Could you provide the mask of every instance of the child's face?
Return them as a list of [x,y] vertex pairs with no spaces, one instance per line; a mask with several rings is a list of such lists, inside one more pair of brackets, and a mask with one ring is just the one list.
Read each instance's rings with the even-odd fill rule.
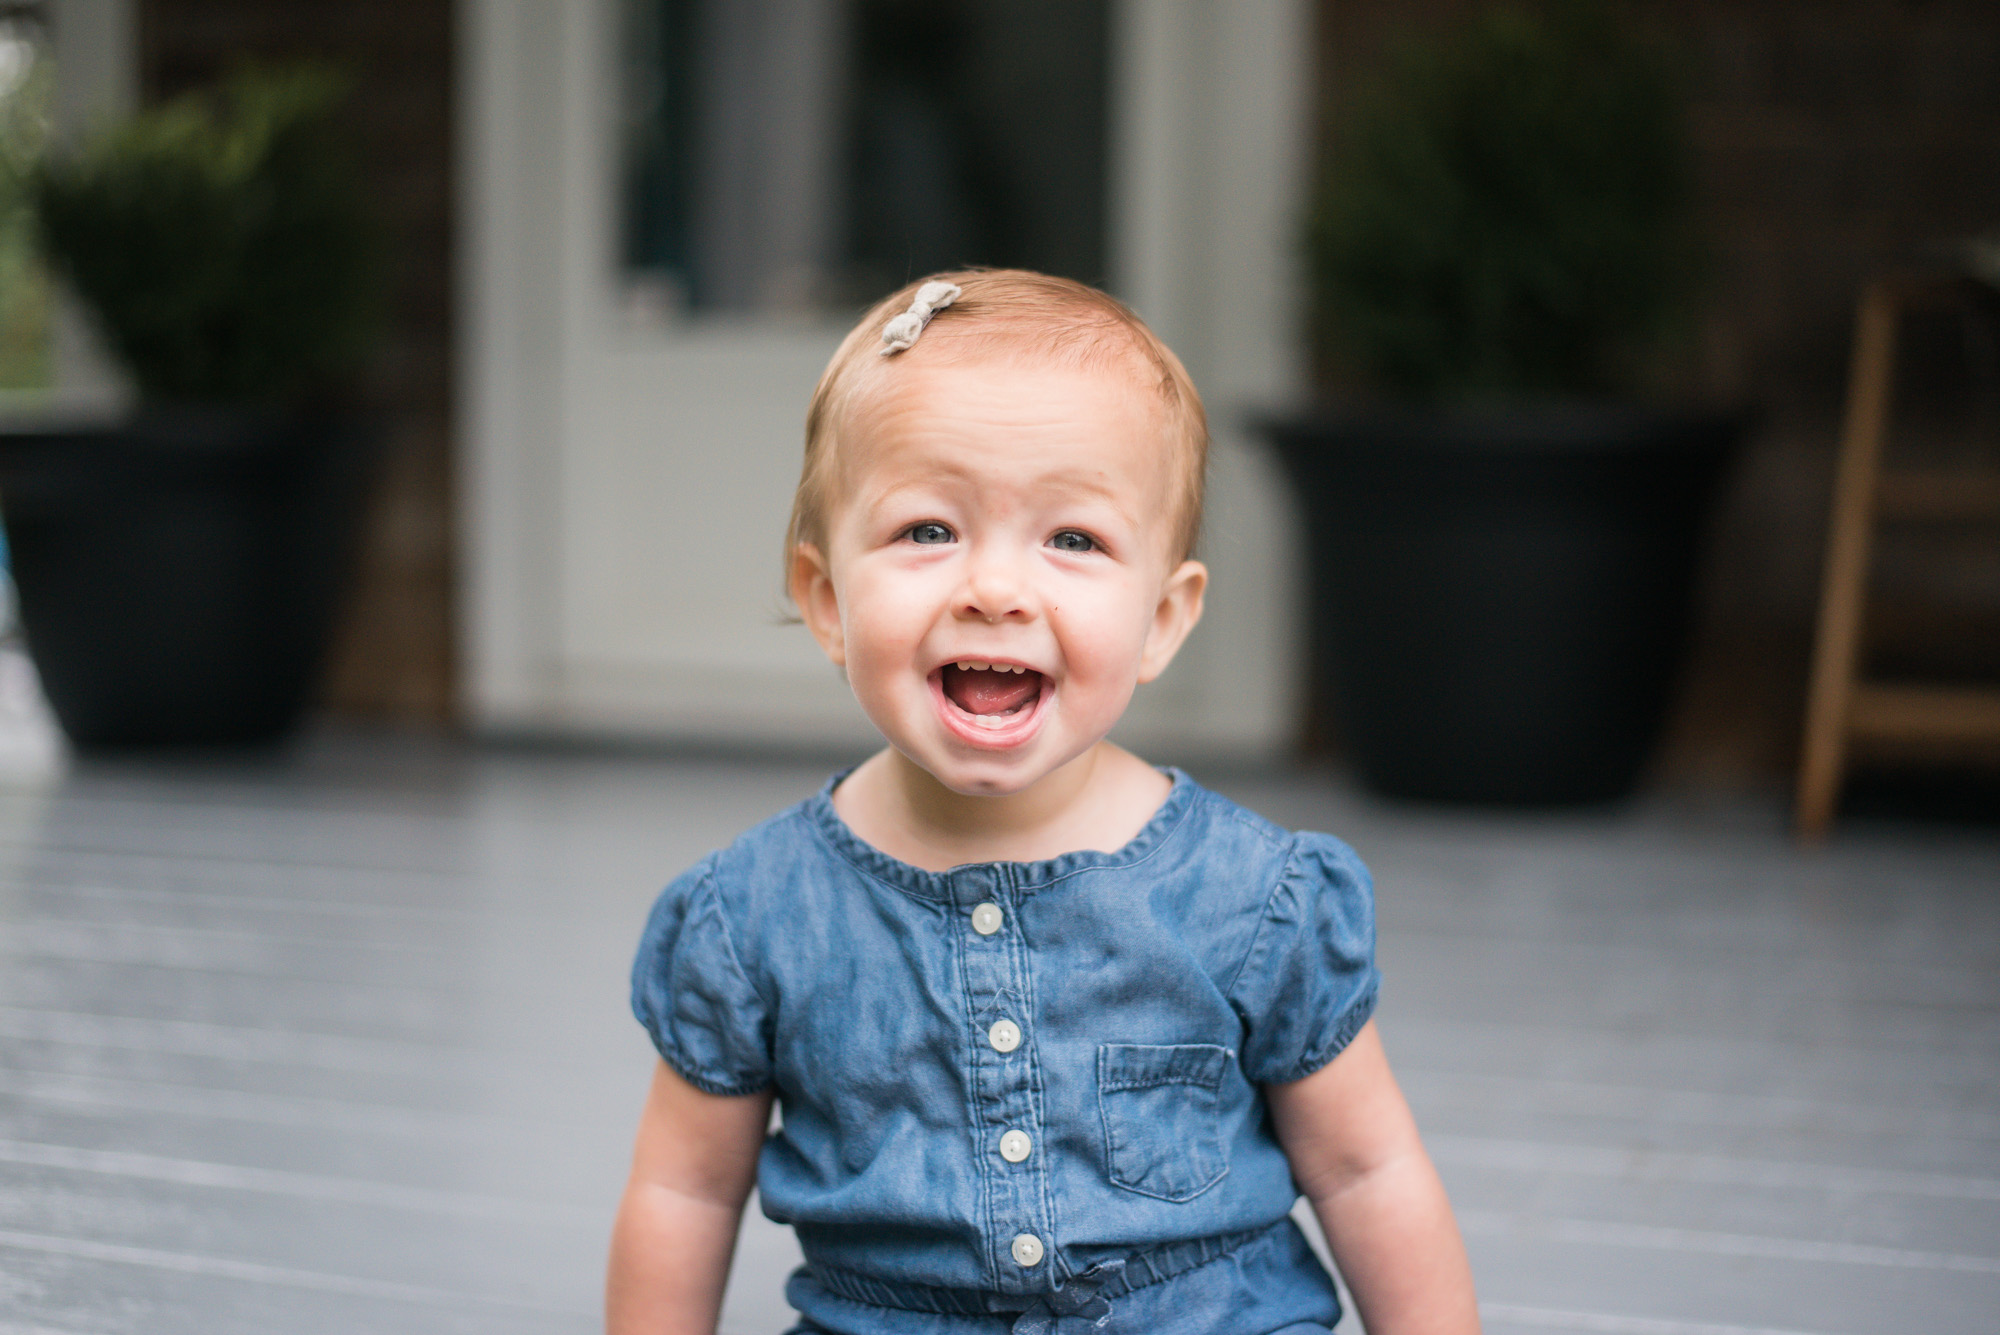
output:
[[808,624],[831,659],[843,667],[864,710],[893,746],[953,791],[969,795],[1019,792],[1103,739],[1124,710],[1136,685],[1161,673],[1200,614],[1206,571],[1172,550],[1176,474],[1164,413],[1135,373],[996,362],[961,366],[900,365],[886,387],[859,405],[843,437],[823,552],[802,546],[794,566],[793,593]]

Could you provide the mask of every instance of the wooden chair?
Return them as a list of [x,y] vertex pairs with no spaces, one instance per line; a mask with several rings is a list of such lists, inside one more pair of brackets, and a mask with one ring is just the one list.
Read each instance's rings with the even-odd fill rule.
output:
[[1901,276],[1868,283],[1859,303],[1823,582],[1795,810],[1796,832],[1802,841],[1819,840],[1830,826],[1851,751],[1876,745],[1947,755],[1977,755],[2000,749],[2000,684],[1990,689],[1860,679],[1865,606],[1876,528],[1883,521],[1979,521],[2000,518],[2000,475],[1886,469],[1882,460],[1891,418],[1900,325],[1907,310],[1966,301],[1976,289],[1964,278]]

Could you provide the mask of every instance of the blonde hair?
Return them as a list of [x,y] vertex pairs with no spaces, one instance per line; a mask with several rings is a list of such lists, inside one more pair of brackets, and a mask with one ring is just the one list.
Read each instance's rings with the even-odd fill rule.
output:
[[[1176,456],[1174,549],[1183,559],[1194,552],[1200,531],[1209,438],[1205,411],[1196,388],[1178,358],[1129,307],[1104,292],[1072,280],[1022,269],[945,271],[908,284],[872,307],[843,339],[815,388],[807,414],[803,463],[787,533],[785,553],[787,571],[800,543],[825,547],[825,529],[839,438],[868,382],[880,375],[893,375],[904,361],[964,360],[997,353],[1028,356],[1079,369],[1124,366],[1144,378],[1157,395],[1167,428],[1163,445]],[[925,282],[956,284],[963,293],[933,318],[913,346],[887,357],[881,355],[883,326],[906,309]]]

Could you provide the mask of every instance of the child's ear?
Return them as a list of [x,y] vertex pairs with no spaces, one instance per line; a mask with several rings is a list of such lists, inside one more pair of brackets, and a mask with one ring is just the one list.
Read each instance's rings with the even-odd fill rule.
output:
[[1142,654],[1138,682],[1150,682],[1163,673],[1202,614],[1208,573],[1203,563],[1185,559],[1169,577],[1153,615]]
[[799,543],[794,550],[788,586],[788,591],[804,622],[829,659],[837,666],[845,668],[844,638],[837,597],[827,561],[815,544]]

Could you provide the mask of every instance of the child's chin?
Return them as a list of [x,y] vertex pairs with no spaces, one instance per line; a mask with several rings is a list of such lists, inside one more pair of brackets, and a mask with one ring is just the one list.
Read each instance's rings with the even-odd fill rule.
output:
[[1060,765],[1059,759],[1051,758],[1041,746],[1026,743],[1001,750],[966,747],[948,736],[943,744],[915,757],[920,765],[946,789],[965,796],[1003,796],[1028,790]]
[[[973,764],[955,765],[946,764],[931,770],[933,777],[949,790],[962,796],[1007,796],[1027,790],[1048,774],[1050,768],[1042,766],[1001,766]],[[1008,772],[995,772],[1003,768]]]

